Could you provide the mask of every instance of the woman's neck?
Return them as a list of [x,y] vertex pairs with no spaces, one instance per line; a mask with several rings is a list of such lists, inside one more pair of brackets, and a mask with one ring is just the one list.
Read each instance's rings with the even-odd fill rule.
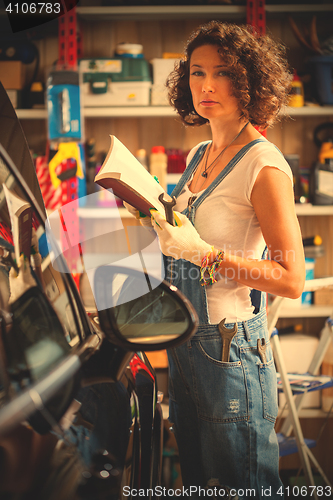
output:
[[[210,123],[212,134],[212,152],[216,151],[221,150],[227,146],[239,133],[247,123],[246,119],[235,120],[221,124],[221,122],[216,123]],[[246,144],[251,141],[261,136],[261,134],[249,123],[242,132],[237,139],[233,142],[233,146],[240,144]]]

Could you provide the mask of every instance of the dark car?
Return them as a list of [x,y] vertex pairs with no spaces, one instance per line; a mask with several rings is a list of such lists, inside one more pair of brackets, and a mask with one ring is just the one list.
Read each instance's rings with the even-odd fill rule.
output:
[[[144,351],[165,349],[186,341],[195,331],[197,319],[191,304],[173,287],[142,269],[136,269],[121,262],[97,265],[89,279],[96,307],[86,311],[68,264],[71,260],[60,252],[52,231],[47,231],[48,225],[32,166],[20,141],[20,133],[14,111],[0,105],[1,130],[8,116],[15,123],[17,150],[5,134],[5,147],[0,144],[0,412],[0,498],[5,500],[24,499],[45,500],[130,498],[144,492],[146,498],[160,496],[161,469],[163,421],[155,374]],[[17,159],[18,148],[25,153]]]

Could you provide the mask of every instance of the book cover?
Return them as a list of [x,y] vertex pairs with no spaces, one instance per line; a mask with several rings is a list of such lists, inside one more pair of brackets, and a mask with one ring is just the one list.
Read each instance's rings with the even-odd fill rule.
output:
[[111,143],[109,151],[105,160],[99,172],[95,177],[94,182],[106,189],[111,189],[115,195],[136,208],[148,216],[150,216],[149,208],[156,208],[163,216],[165,212],[163,204],[157,198],[163,193],[165,200],[172,200],[155,179],[144,167],[116,137],[111,135]]
[[32,226],[32,209],[30,203],[20,197],[8,189],[4,183],[3,187],[7,203],[11,224],[12,235],[16,261],[17,263],[22,252],[30,260],[31,248]]

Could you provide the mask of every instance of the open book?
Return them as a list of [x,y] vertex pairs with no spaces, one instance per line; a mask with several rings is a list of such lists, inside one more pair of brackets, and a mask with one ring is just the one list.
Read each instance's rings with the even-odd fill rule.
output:
[[156,208],[163,216],[165,212],[163,204],[158,199],[159,195],[163,193],[165,201],[171,199],[159,184],[130,152],[116,137],[111,135],[111,145],[107,156],[100,170],[94,180],[99,185],[106,189],[111,189],[115,195],[150,217],[149,208]]
[[7,203],[11,224],[12,235],[16,262],[18,262],[19,258],[22,253],[30,260],[31,248],[32,226],[32,208],[29,202],[28,202],[9,190],[4,183],[3,187]]

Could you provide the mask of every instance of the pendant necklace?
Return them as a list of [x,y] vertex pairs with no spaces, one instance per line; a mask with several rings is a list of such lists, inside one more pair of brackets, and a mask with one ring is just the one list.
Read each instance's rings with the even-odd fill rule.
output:
[[207,167],[207,165],[209,154],[212,145],[212,141],[210,144],[207,149],[207,151],[204,169],[202,173],[201,174],[202,177],[206,178],[208,177],[208,173],[207,172],[216,165],[217,161],[221,158],[224,153],[231,145],[241,134],[250,122],[247,122],[240,131],[232,140],[218,155]]

